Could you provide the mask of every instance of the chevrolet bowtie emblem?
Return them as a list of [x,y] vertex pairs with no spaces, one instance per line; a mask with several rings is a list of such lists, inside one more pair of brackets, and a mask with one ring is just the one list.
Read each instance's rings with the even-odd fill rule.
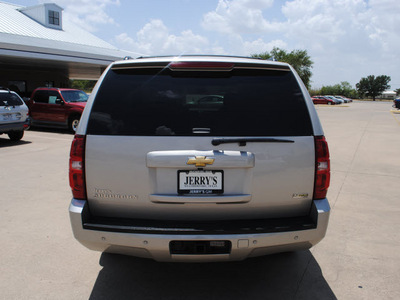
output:
[[214,163],[215,159],[213,158],[208,158],[204,156],[197,156],[195,157],[189,158],[187,162],[188,165],[194,165],[197,167],[204,167],[207,165],[211,165]]

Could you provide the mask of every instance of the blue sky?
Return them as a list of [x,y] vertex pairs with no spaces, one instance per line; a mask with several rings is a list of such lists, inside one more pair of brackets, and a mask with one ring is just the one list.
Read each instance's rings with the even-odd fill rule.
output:
[[[116,47],[142,55],[193,54],[222,54],[246,56],[271,50],[274,46],[289,50],[306,49],[314,62],[312,81],[312,87],[319,88],[323,86],[348,81],[354,86],[361,78],[370,75],[389,75],[392,79],[390,84],[392,89],[400,88],[400,0],[394,0],[238,0],[54,0],[55,3],[64,8],[64,19],[76,23]],[[50,1],[30,0],[10,0],[6,2],[27,6]]]

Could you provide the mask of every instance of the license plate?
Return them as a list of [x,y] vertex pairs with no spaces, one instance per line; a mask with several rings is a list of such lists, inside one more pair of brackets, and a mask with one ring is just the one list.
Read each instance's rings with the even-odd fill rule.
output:
[[12,116],[11,114],[3,114],[2,117],[4,118],[2,118],[4,121],[11,120]]
[[223,193],[223,170],[214,170],[210,171],[206,170],[192,170],[190,171],[178,171],[178,194],[219,194]]
[[19,120],[21,118],[20,115],[21,114],[17,114],[5,113],[7,114],[2,114],[2,120],[5,121],[10,121]]

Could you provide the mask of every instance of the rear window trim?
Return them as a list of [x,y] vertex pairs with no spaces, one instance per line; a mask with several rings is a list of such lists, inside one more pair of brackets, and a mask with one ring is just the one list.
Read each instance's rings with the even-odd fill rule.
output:
[[[290,72],[291,71],[289,66],[285,65],[279,66],[281,65],[254,64],[256,63],[234,63],[233,68],[228,70],[222,70],[216,69],[215,72],[229,72],[235,69],[263,70],[267,70],[284,71]],[[168,65],[172,62],[166,62],[162,64],[158,62],[154,64],[145,63],[141,62],[125,64],[115,64],[111,66],[111,70],[116,70],[139,69],[163,69],[168,68]],[[191,71],[193,70],[187,69],[177,69],[177,71]],[[211,69],[200,69],[203,71],[211,71],[214,69],[210,68]],[[199,71],[197,68],[195,71]]]

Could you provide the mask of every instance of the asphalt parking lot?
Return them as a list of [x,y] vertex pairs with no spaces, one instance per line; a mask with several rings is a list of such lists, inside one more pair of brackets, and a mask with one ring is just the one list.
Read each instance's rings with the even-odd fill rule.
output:
[[400,187],[400,114],[391,113],[391,102],[355,102],[342,106],[316,106],[330,147],[332,178],[328,196],[332,209],[329,228],[324,240],[309,251],[280,254],[230,263],[186,264],[158,263],[150,260],[93,252],[86,249],[73,238],[69,223],[68,210],[71,195],[68,183],[68,156],[72,135],[64,131],[44,130],[28,130],[21,142],[11,142],[6,135],[0,136],[0,180],[1,184],[0,209],[0,258],[1,264],[0,299],[285,299],[400,299],[400,206],[399,201]]

